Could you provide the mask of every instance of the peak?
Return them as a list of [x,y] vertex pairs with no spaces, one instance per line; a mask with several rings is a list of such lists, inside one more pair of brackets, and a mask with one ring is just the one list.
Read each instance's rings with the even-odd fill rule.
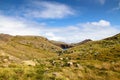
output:
[[9,40],[12,36],[8,34],[0,34],[0,40],[5,41],[9,41]]
[[111,37],[106,38],[103,40],[116,40],[120,39],[120,33],[117,34]]
[[75,45],[73,46],[78,45],[84,44],[90,41],[93,41],[90,39],[86,39],[82,41],[74,44],[74,43],[71,45]]
[[0,36],[10,36],[12,35],[0,33]]

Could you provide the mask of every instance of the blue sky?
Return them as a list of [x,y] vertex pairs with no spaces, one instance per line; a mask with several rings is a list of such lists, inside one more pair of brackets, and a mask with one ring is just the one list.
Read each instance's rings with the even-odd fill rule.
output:
[[97,40],[114,35],[120,32],[120,0],[0,0],[0,33],[4,33],[14,35],[37,35],[46,37],[51,40],[63,41],[66,42],[70,43],[73,42],[77,42],[81,41],[85,39],[89,39]]

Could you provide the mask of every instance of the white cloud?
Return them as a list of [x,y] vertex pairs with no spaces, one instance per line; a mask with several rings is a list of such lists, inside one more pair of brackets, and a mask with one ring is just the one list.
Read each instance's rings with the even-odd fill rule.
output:
[[[51,40],[61,41],[65,38],[63,37],[58,36],[51,32],[47,32],[49,33],[45,33],[45,36],[49,38]],[[44,35],[44,34],[43,33],[43,35]]]
[[[25,16],[29,17],[42,18],[48,18],[52,19],[59,18],[63,18],[70,15],[74,15],[74,10],[70,7],[64,4],[59,3],[55,2],[40,1],[35,1],[37,0],[33,1],[32,1],[30,6],[29,4],[29,8],[27,8],[28,9],[24,11],[23,9],[24,15]],[[22,8],[25,9],[26,9],[26,8]],[[34,7],[31,7],[32,6]]]
[[37,28],[32,27],[34,26],[38,24],[34,24],[34,25],[32,23],[24,22],[24,20],[15,19],[15,18],[8,17],[1,15],[0,16],[0,33],[4,33],[14,35],[39,35],[39,29]]
[[[79,42],[85,39],[90,39],[97,40],[102,39],[107,37],[112,36],[120,32],[120,30],[117,29],[112,26],[111,25],[109,21],[103,20],[101,20],[97,22],[89,22],[81,24],[82,23],[73,26],[69,26],[64,28],[59,28],[58,30],[56,29],[58,31],[52,31],[50,30],[46,32],[48,32],[47,36],[46,34],[42,34],[45,36],[49,39],[54,40],[62,41],[70,43],[71,42]],[[51,32],[53,33],[50,33]]]
[[46,24],[40,23],[29,22],[27,21],[13,18],[1,15],[0,16],[0,33],[4,33],[14,35],[35,35],[42,36],[46,37],[51,40],[63,41],[68,43],[75,42],[79,42],[85,39],[90,39],[97,40],[108,37],[109,36],[115,35],[116,34],[120,32],[120,30],[115,28],[115,27],[111,25],[109,21],[101,20],[97,22],[93,22],[79,23],[75,25],[63,27],[58,27],[60,28],[54,27],[55,28],[44,25]]
[[97,26],[96,27],[98,26],[99,27],[105,27],[110,26],[110,22],[105,20],[101,20],[98,22],[91,22],[89,23],[88,21],[87,25]]

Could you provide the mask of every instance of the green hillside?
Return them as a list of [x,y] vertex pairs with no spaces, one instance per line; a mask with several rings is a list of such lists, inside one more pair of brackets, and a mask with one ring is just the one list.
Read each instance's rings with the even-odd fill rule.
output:
[[[56,43],[58,44],[53,43],[47,39],[39,36],[13,36],[2,34],[0,36],[0,63],[0,80],[120,80],[120,34],[101,40],[95,41],[88,41],[84,43],[75,45],[73,47],[69,48],[66,50],[62,50],[59,45],[64,44],[62,43]],[[62,55],[58,55],[59,52]]]
[[24,60],[38,58],[36,59],[45,58],[52,57],[56,56],[56,52],[60,50],[61,50],[61,48],[57,46],[56,46],[49,42],[50,41],[46,39],[46,38],[38,36],[12,36],[5,34],[0,34],[0,42],[1,42],[0,46],[0,50],[6,54],[8,54],[20,59]]
[[88,60],[92,59],[90,60],[94,59],[92,60],[96,59],[102,61],[116,61],[120,60],[119,56],[120,58],[120,34],[118,34],[112,37],[107,38],[102,40],[96,41],[90,41],[84,44],[78,45],[67,50],[66,53],[70,56],[72,57],[70,58],[84,60]]

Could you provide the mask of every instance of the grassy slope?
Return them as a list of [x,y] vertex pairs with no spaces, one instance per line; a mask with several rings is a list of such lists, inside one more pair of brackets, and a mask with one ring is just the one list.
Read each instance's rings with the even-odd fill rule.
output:
[[[120,78],[120,34],[119,34],[112,37],[104,39],[104,40],[97,41],[93,41],[80,45],[78,45],[63,52],[65,52],[66,53],[60,56],[57,56],[50,58],[38,60],[38,62],[37,66],[31,66],[21,65],[23,64],[18,65],[17,63],[11,64],[10,63],[9,68],[0,68],[0,79],[3,80],[44,80],[119,80]],[[18,37],[16,38],[14,37],[9,43],[5,44],[7,47],[6,49],[11,49],[6,45],[14,46],[13,43],[15,44],[15,49],[17,49],[16,52],[18,49],[18,53],[23,54],[21,53],[26,54],[23,52],[27,52],[26,48],[27,49],[30,50],[29,52],[38,50],[41,52],[42,51],[43,53],[47,52],[43,50],[44,46],[43,48],[36,46],[38,43],[34,44],[28,44],[29,42],[31,43],[31,41],[34,37],[28,39],[28,37],[25,37],[23,40],[22,37]],[[54,48],[49,50],[47,47],[47,51],[52,51],[54,52]],[[0,49],[2,49],[7,52],[1,45]],[[26,39],[28,43],[24,42],[24,39],[26,42]],[[24,51],[21,49],[25,49],[25,51]],[[37,40],[34,41],[37,42]],[[7,51],[12,51],[10,50],[9,50]],[[3,58],[2,55],[1,57]],[[22,40],[22,44],[21,42]],[[52,45],[51,43],[50,45]],[[48,54],[47,56],[49,56]]]
[[[119,80],[120,78],[120,34],[119,34],[112,37],[97,41],[91,41],[81,45],[78,45],[69,49],[66,51],[64,51],[64,54],[59,57],[53,59],[48,62],[52,63],[49,65],[50,70],[47,71],[49,72],[44,74],[48,75],[50,79],[50,77],[60,80],[58,79],[65,80]],[[56,73],[55,75],[53,74]],[[54,65],[53,63],[54,61]]]
[[0,41],[1,42],[0,46],[0,50],[5,53],[8,54],[9,54],[16,57],[24,60],[28,59],[32,59],[37,58],[37,59],[42,58],[47,58],[56,56],[56,51],[58,51],[62,49],[50,43],[49,42],[46,38],[41,37],[37,36],[12,36],[1,34]]
[[82,60],[86,59],[84,60],[97,59],[103,61],[115,61],[120,60],[119,56],[120,58],[120,34],[119,34],[117,35],[116,35],[112,37],[107,38],[102,40],[96,41],[91,41],[87,43],[80,45],[74,47],[67,50],[66,53],[71,53],[69,54],[67,55],[74,59],[80,59],[80,60],[84,59]]
[[[68,75],[64,72],[64,75],[67,75],[66,77],[68,76],[70,80],[108,80],[118,80],[120,79],[119,75],[120,77],[120,34],[117,34],[117,35],[98,41],[93,41],[80,45],[74,47],[67,50],[64,55],[63,55],[60,57],[64,59],[62,60],[58,60],[56,64],[62,63],[63,64],[65,69],[69,66],[67,62],[70,62],[74,64],[69,68],[67,69],[69,74],[70,73],[72,74]],[[71,78],[74,77],[75,77],[75,79]],[[73,77],[70,77],[71,76]]]

